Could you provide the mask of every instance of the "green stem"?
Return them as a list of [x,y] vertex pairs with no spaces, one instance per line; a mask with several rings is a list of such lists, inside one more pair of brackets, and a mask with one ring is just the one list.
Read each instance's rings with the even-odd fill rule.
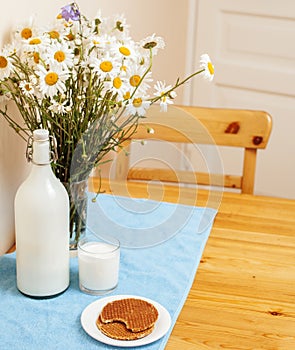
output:
[[185,79],[180,82],[178,80],[172,88],[168,90],[160,96],[159,96],[155,98],[150,99],[150,100],[152,104],[156,102],[165,96],[169,95],[170,93],[180,86],[184,84],[189,80],[195,76],[205,71],[205,69],[202,69],[198,71],[185,78]]
[[149,65],[148,67],[141,78],[138,84],[131,95],[130,99],[132,99],[132,98],[141,84],[142,82],[145,78],[147,74],[151,71],[152,67],[152,48],[148,49],[150,50]]

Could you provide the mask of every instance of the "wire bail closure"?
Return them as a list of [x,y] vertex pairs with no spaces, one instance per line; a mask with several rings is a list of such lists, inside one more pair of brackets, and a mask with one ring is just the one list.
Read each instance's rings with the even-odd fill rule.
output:
[[56,140],[53,136],[49,135],[49,138],[44,140],[34,140],[34,138],[32,134],[31,137],[30,135],[27,142],[26,153],[26,158],[28,162],[31,162],[35,164],[33,160],[33,142],[48,142],[49,140],[50,146],[50,150],[51,148],[50,154],[50,158],[49,163],[43,164],[45,165],[50,164],[58,159],[57,146]]

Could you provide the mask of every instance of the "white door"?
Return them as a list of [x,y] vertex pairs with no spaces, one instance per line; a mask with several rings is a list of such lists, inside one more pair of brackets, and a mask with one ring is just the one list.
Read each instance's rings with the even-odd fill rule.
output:
[[[219,107],[228,107],[265,110],[273,116],[273,128],[269,144],[266,150],[258,151],[255,193],[290,198],[295,198],[295,4],[294,0],[246,0],[200,0],[196,3],[192,1],[192,9],[195,13],[195,29],[194,56],[192,69],[197,68],[199,56],[203,53],[209,54],[215,66],[215,78],[212,84],[206,84],[198,79],[193,80],[187,102],[195,105]],[[229,160],[225,160],[225,170],[234,168],[237,155],[227,149],[222,152],[226,156],[230,155]]]

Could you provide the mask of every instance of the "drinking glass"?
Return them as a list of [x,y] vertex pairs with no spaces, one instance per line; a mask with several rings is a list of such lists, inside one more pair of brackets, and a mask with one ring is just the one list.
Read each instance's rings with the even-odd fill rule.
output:
[[117,287],[119,274],[120,254],[120,241],[111,236],[104,238],[100,238],[94,235],[85,234],[87,236],[80,240],[78,244],[79,283],[79,287],[83,292],[94,295],[100,295],[108,293],[112,291]]

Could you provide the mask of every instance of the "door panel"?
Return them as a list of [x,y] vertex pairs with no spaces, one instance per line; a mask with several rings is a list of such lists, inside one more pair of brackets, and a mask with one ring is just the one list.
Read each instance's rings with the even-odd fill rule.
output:
[[[273,129],[269,144],[266,150],[259,151],[257,163],[255,193],[290,198],[295,198],[295,139],[294,135],[295,127],[295,2],[291,0],[277,1],[269,1],[199,0],[196,21],[197,34],[195,45],[195,60],[196,64],[200,55],[205,52],[209,54],[215,66],[215,77],[212,84],[207,84],[204,88],[204,82],[195,79],[190,86],[191,90],[189,103],[204,106],[230,107],[265,110],[273,116]],[[227,149],[222,152],[225,165],[225,172],[227,167],[232,169],[237,161],[238,155]]]

